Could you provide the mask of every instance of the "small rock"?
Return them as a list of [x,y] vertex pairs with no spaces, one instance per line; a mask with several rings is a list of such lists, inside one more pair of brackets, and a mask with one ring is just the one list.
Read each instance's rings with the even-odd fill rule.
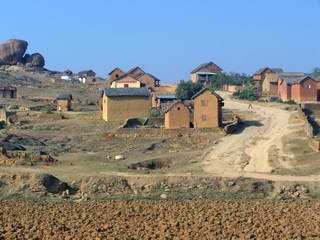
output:
[[167,195],[165,194],[161,194],[160,197],[162,199],[167,199]]
[[116,157],[115,155],[115,160],[124,160],[126,158],[122,155],[117,155]]
[[235,182],[231,181],[230,181],[227,183],[228,187],[232,187],[235,186]]

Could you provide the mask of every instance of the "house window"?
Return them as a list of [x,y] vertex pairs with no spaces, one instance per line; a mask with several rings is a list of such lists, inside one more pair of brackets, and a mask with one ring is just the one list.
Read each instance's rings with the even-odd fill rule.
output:
[[203,120],[201,121],[207,121],[207,115],[202,115],[201,119]]
[[207,101],[205,100],[201,100],[201,105],[202,107],[206,107],[207,105]]
[[119,77],[117,73],[115,76],[117,79]]
[[129,88],[129,84],[124,84],[124,88]]

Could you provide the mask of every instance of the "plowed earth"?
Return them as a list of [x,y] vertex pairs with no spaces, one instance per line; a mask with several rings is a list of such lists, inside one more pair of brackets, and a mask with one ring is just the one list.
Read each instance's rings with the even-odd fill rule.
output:
[[0,201],[0,239],[138,239],[320,239],[320,202],[313,201],[295,202],[227,201],[154,202],[124,201],[77,203],[38,203],[26,201]]

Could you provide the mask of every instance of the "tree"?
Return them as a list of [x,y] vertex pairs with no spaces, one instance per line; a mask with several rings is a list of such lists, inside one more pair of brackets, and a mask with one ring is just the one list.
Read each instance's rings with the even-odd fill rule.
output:
[[187,81],[183,81],[182,79],[178,85],[176,91],[176,97],[181,100],[183,101],[186,100],[191,100],[192,96],[199,92],[204,86],[200,82],[194,83],[191,80]]
[[214,91],[223,89],[223,87],[225,84],[242,86],[243,85],[250,83],[253,81],[251,77],[245,74],[231,73],[228,74],[224,73],[218,73],[213,76],[213,80],[211,82],[209,86],[210,89]]
[[258,99],[259,97],[258,90],[256,85],[252,83],[247,83],[242,90],[239,90],[232,95],[235,96],[235,97],[243,100],[247,100],[254,101]]

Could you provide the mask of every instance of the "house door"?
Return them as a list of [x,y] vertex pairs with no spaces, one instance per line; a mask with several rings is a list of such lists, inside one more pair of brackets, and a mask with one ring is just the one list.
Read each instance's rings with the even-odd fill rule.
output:
[[320,103],[320,90],[317,90],[317,101],[319,101]]

